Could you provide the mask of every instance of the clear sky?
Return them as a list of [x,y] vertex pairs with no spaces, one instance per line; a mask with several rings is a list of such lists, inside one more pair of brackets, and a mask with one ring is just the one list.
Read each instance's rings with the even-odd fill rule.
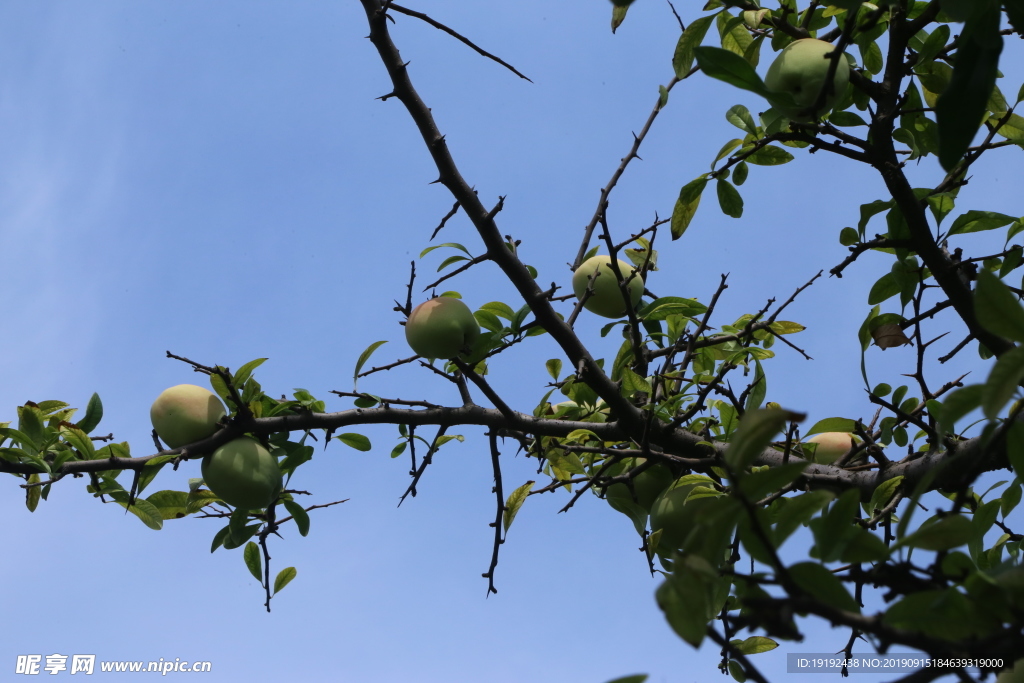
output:
[[[255,357],[270,358],[256,375],[271,395],[306,388],[336,411],[352,406],[327,392],[349,389],[357,355],[374,340],[390,340],[373,356],[376,363],[409,356],[392,300],[404,300],[409,268],[452,203],[401,103],[374,99],[391,90],[357,1],[289,0],[22,2],[0,4],[0,283],[5,313],[0,345],[0,420],[15,419],[17,404],[58,398],[82,407],[95,390],[107,412],[97,432],[131,442],[135,456],[152,453],[148,407],[165,387],[204,380],[164,351],[234,368]],[[12,672],[17,654],[95,654],[99,660],[209,660],[214,681],[602,681],[644,671],[657,683],[709,680],[719,654],[709,645],[697,653],[672,633],[652,600],[655,587],[630,522],[590,495],[564,515],[565,494],[532,497],[512,525],[497,571],[498,594],[485,599],[494,505],[486,441],[475,427],[442,451],[413,498],[395,507],[408,482],[408,460],[388,458],[398,431],[373,427],[369,454],[332,442],[292,479],[314,502],[349,501],[314,513],[308,539],[289,529],[272,545],[273,571],[295,565],[299,575],[264,612],[262,592],[236,551],[208,551],[219,521],[188,518],[153,532],[119,507],[90,500],[83,480],[66,480],[30,515],[12,477],[0,495],[4,621],[0,671]],[[471,3],[435,0],[422,8],[529,75],[530,84],[418,20],[398,15],[393,35],[464,174],[487,205],[507,196],[498,224],[544,281],[569,286],[569,267],[599,195],[672,74],[670,59],[680,30],[666,3],[641,0],[615,36],[609,30],[610,3],[587,0]],[[839,229],[857,222],[859,205],[885,196],[878,177],[846,160],[794,150],[798,160],[780,168],[751,168],[742,220],[722,216],[710,190],[686,236],[676,243],[659,236],[661,268],[648,283],[657,294],[710,299],[722,273],[731,273],[719,323],[757,310],[843,260]],[[783,317],[809,326],[794,341],[815,359],[809,362],[778,344],[769,371],[769,399],[811,415],[871,418],[859,371],[857,330],[868,311],[867,289],[891,264],[877,255],[811,287]],[[733,103],[764,110],[757,97],[703,77],[681,83],[611,200],[610,226],[622,238],[671,213],[679,187],[705,171],[723,143],[738,133],[723,117]],[[492,366],[492,382],[513,407],[529,412],[546,390],[545,360],[559,353],[543,336],[512,348]],[[978,167],[958,206],[1020,215],[1019,165],[1002,149]],[[424,370],[408,367],[361,381],[361,390],[456,405],[453,388]],[[495,268],[484,264],[452,283],[474,308],[495,299],[521,305]],[[806,642],[754,658],[769,674],[785,670],[785,652],[835,652],[846,643],[847,633],[817,627]],[[912,348],[869,351],[870,380],[898,385],[914,365]],[[937,385],[970,370],[979,381],[987,368],[970,348],[932,375]],[[502,455],[507,490],[537,475],[507,442]],[[578,326],[596,357],[614,354],[618,341],[596,335],[602,322],[584,316]],[[453,218],[438,239],[483,251],[467,219]],[[148,491],[184,487],[200,470],[196,461],[162,474]],[[422,285],[448,254],[439,249],[417,263]],[[914,170],[915,182],[935,184],[942,175],[930,159]],[[1009,45],[1002,71],[1019,78],[1020,51]],[[675,3],[688,21],[697,8]]]

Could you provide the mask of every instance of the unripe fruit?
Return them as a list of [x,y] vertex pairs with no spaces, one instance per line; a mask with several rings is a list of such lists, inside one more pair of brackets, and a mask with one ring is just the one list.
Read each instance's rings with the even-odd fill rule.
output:
[[681,548],[692,530],[697,526],[697,516],[713,502],[715,498],[699,498],[686,502],[687,497],[696,486],[712,487],[713,483],[709,478],[706,484],[695,482],[674,485],[661,493],[652,504],[650,515],[650,527],[652,532],[660,529],[662,533],[657,548],[657,554],[667,557],[671,555],[672,551]]
[[[633,478],[633,491],[636,495],[636,500],[625,483],[614,484],[605,490],[606,498],[613,508],[619,509],[618,502],[622,500],[639,505],[649,513],[655,500],[674,480],[673,474],[665,465],[656,464]],[[644,463],[646,458],[630,458],[624,461],[625,465],[617,474],[621,474]]]
[[[807,38],[793,41],[781,51],[769,68],[764,81],[768,91],[791,94],[796,106],[792,108],[776,105],[781,112],[793,121],[803,123],[812,121],[814,117],[809,110],[817,101],[829,71],[831,59],[827,55],[836,49],[832,44],[816,39]],[[827,95],[820,113],[830,110],[845,90],[849,81],[850,69],[845,56],[839,56],[833,81],[833,90]]]
[[[618,318],[624,316],[627,310],[617,279],[611,265],[611,258],[606,255],[599,255],[586,260],[575,272],[572,280],[573,290],[578,299],[582,299],[594,272],[599,272],[592,285],[593,294],[586,299],[583,307],[600,316],[611,318]],[[630,299],[630,307],[635,307],[644,292],[644,282],[639,274],[629,278],[638,268],[617,259],[619,270],[623,278],[628,280],[627,289]]]
[[161,393],[151,407],[151,422],[159,437],[171,448],[177,448],[209,437],[217,431],[217,424],[226,414],[225,408],[217,396],[205,388],[189,384],[182,384],[167,389]]
[[204,481],[208,488],[226,503],[243,509],[259,509],[268,507],[282,489],[282,476],[276,459],[257,441],[250,437],[240,437],[225,444],[203,459],[201,468]]
[[825,432],[812,437],[806,442],[817,444],[813,458],[814,462],[821,464],[831,464],[838,460],[853,448],[856,444],[851,434],[843,432]]
[[480,332],[480,327],[469,307],[459,299],[447,297],[440,297],[422,303],[413,310],[405,324],[406,341],[415,353],[426,358],[450,359],[468,351]]

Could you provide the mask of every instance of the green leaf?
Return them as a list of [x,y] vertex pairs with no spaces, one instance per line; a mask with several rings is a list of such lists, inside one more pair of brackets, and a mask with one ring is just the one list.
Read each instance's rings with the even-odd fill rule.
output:
[[741,218],[743,211],[743,201],[741,196],[734,186],[727,180],[723,178],[719,178],[717,182],[717,193],[721,209],[724,214],[734,218]]
[[742,144],[742,140],[738,139],[732,139],[723,145],[713,162],[711,166],[712,170],[714,169],[717,162],[731,154],[731,152]]
[[94,393],[88,403],[85,416],[77,424],[78,428],[87,434],[97,427],[103,416],[103,409],[101,400],[98,393]]
[[[249,540],[260,528],[261,524],[257,523],[246,526],[240,529],[237,534],[233,534],[229,526],[226,534],[222,540],[222,545],[225,549],[230,550],[241,546]],[[211,552],[217,548],[212,547]]]
[[828,432],[835,432],[854,433],[856,429],[856,421],[846,418],[836,417],[822,419],[816,423],[808,430],[803,434],[806,436]]
[[59,432],[66,442],[78,451],[81,455],[83,459],[93,459],[95,455],[95,450],[92,441],[82,429],[78,428],[74,428],[62,427]]
[[1016,422],[1009,430],[1007,434],[1007,443],[1006,448],[1009,461],[1014,471],[1019,477],[1024,475],[1024,423]]
[[[980,384],[966,386],[958,389],[949,394],[943,401],[938,415],[939,429],[940,434],[951,433],[957,421],[969,413],[981,406],[984,393],[984,386]],[[933,406],[932,413],[936,412]]]
[[891,272],[885,274],[874,283],[869,293],[868,300],[869,305],[874,305],[884,301],[901,292],[900,284]]
[[936,114],[940,139],[939,161],[945,170],[950,171],[960,160],[966,152],[980,126],[986,112],[988,102],[997,78],[999,57],[1003,46],[1003,40],[1000,34],[1000,9],[997,3],[988,3],[988,7],[974,13],[968,18],[959,39],[952,79],[936,103]]
[[877,200],[860,206],[860,220],[858,224],[858,230],[862,237],[865,235],[866,227],[871,217],[890,209],[894,206],[894,202],[891,200],[888,201]]
[[815,540],[817,553],[822,561],[829,562],[837,560],[847,544],[857,531],[857,527],[853,527],[853,521],[858,511],[859,505],[859,491],[851,489],[844,492],[835,502],[828,511],[818,518],[811,521],[811,525]]
[[351,447],[357,450],[365,452],[370,451],[372,447],[369,439],[363,435],[355,433],[345,433],[334,437],[334,438]]
[[733,181],[736,186],[742,186],[748,176],[749,168],[745,161],[738,162],[734,168],[732,176]]
[[726,49],[707,46],[693,48],[693,52],[697,62],[701,69],[707,75],[730,84],[736,87],[767,97],[768,93],[763,82],[749,62],[739,55]]
[[[41,486],[31,486],[26,489],[26,507],[30,512],[34,512],[37,508],[41,494]],[[33,473],[28,476],[26,483],[28,484],[38,484],[41,480],[38,474]]]
[[183,491],[163,490],[154,493],[148,496],[146,500],[158,509],[163,520],[182,518],[188,514],[188,504],[189,494]]
[[956,218],[949,231],[949,235],[970,233],[997,229],[1010,224],[1016,220],[1015,218],[1001,213],[986,211],[972,211],[966,212]]
[[748,655],[758,654],[776,649],[779,645],[776,641],[770,638],[762,636],[751,636],[742,641],[736,640],[732,641],[733,649],[741,654]]
[[608,683],[644,683],[648,680],[648,675],[644,674],[638,674],[618,678],[607,682]]
[[973,527],[970,519],[962,515],[954,514],[945,517],[932,524],[922,527],[895,543],[893,549],[906,546],[934,551],[948,550],[966,544],[973,535]]
[[134,514],[148,527],[155,530],[162,530],[163,522],[163,518],[159,509],[154,505],[148,501],[143,499],[136,499],[135,503],[129,507],[127,504],[127,494],[125,494],[125,501],[117,500],[116,502],[127,509]]
[[699,205],[702,193],[708,181],[706,177],[702,176],[682,187],[674,208],[671,223],[672,240],[675,240],[682,236],[690,223]]
[[255,542],[249,541],[244,548],[243,555],[244,561],[250,572],[256,580],[262,583],[262,560],[259,547]]
[[504,531],[507,532],[512,522],[528,496],[535,482],[531,480],[514,490],[509,496],[506,502],[502,517]]
[[786,503],[776,515],[775,532],[775,541],[779,546],[800,526],[805,524],[829,502],[836,496],[831,492],[822,490],[808,492],[791,498],[786,498]]
[[441,244],[435,245],[426,248],[420,253],[420,258],[422,258],[427,254],[437,249],[448,247],[456,248],[466,254],[467,256],[472,257],[472,254],[462,245],[458,243],[445,243]]
[[989,331],[1017,342],[1024,342],[1024,311],[1015,295],[993,274],[986,270],[981,270],[978,274],[974,300],[975,313],[979,323]]
[[728,670],[731,677],[738,683],[745,683],[747,679],[745,671],[739,661],[735,660],[728,660]]
[[728,110],[726,114],[726,119],[735,126],[749,134],[756,137],[758,136],[758,128],[752,116],[747,108],[742,105],[735,105]]
[[262,365],[268,358],[258,358],[244,364],[239,370],[235,372],[232,379],[233,383],[236,387],[242,387],[251,376],[253,370]]
[[555,358],[557,359],[550,359],[546,361],[545,366],[550,376],[557,382],[562,366],[562,360]]
[[291,582],[297,576],[297,571],[295,567],[289,567],[280,571],[274,581],[274,593],[275,595]]
[[748,163],[765,166],[771,166],[784,164],[790,162],[794,159],[793,155],[780,147],[767,145],[760,148],[744,160]]
[[357,361],[354,372],[353,377],[354,382],[353,386],[355,392],[355,389],[361,369],[365,363],[370,357],[376,349],[387,342],[386,340],[382,340],[373,343],[364,350],[360,355]]
[[751,382],[751,388],[744,406],[744,410],[747,411],[759,409],[762,405],[766,396],[767,388],[767,380],[760,361],[755,359],[755,368],[753,380]]
[[674,71],[677,78],[682,79],[688,76],[694,61],[694,49],[698,47],[703,40],[712,22],[714,15],[697,18],[691,22],[682,33],[677,43],[672,61]]
[[739,480],[738,491],[750,501],[756,501],[768,494],[775,492],[797,480],[811,463],[804,461],[796,461],[785,465],[776,466],[763,470],[746,474]]
[[890,502],[902,483],[904,478],[903,474],[887,480],[875,488],[870,501],[867,507],[866,511],[869,516],[873,516],[876,511],[884,509]]
[[741,472],[754,463],[757,458],[768,446],[770,442],[792,416],[789,412],[777,409],[762,409],[745,413],[724,457],[734,473]]
[[992,369],[984,386],[982,397],[982,406],[985,416],[989,419],[995,419],[1003,408],[1011,399],[1015,393],[1021,380],[1024,379],[1024,347],[1015,347],[998,358]]
[[868,125],[857,113],[846,111],[835,111],[828,118],[829,122],[838,127],[847,127],[866,126]]
[[789,567],[788,571],[790,576],[797,585],[811,596],[825,604],[846,611],[860,613],[859,605],[846,589],[841,580],[825,567],[817,562],[802,562]]
[[[308,514],[304,508],[298,503],[294,501],[287,500],[282,503],[295,522],[300,535],[304,537],[308,535],[310,524],[310,519]],[[406,443],[402,441],[402,446]]]

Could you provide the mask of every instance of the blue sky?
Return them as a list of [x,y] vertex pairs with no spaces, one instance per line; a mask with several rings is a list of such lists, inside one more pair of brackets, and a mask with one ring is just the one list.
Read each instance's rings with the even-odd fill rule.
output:
[[[335,411],[352,405],[327,393],[350,388],[355,359],[370,342],[387,339],[374,362],[409,356],[392,300],[404,298],[409,266],[451,204],[401,103],[374,99],[390,90],[357,1],[136,2],[105,0],[91,3],[11,2],[0,6],[0,226],[5,259],[0,274],[6,317],[0,341],[0,405],[7,420],[25,400],[61,399],[82,406],[96,390],[107,410],[98,432],[131,442],[135,455],[150,454],[148,407],[164,387],[203,381],[164,351],[234,368],[255,357],[271,358],[256,375],[272,395],[306,387]],[[332,443],[292,479],[318,503],[348,498],[345,504],[314,513],[308,539],[291,532],[272,546],[274,571],[294,564],[299,576],[274,602],[269,616],[238,551],[208,553],[218,522],[186,518],[154,533],[118,507],[90,500],[82,480],[64,482],[30,515],[12,477],[1,500],[6,551],[0,559],[6,618],[0,668],[13,667],[16,654],[96,654],[100,660],[212,660],[210,680],[401,681],[601,681],[639,671],[665,683],[703,680],[714,673],[714,647],[695,652],[672,634],[653,602],[654,588],[630,522],[591,496],[559,516],[566,496],[531,497],[512,527],[497,570],[498,594],[485,599],[494,503],[486,441],[476,428],[442,452],[412,499],[395,508],[407,484],[407,460],[388,458],[396,430],[373,427],[370,454]],[[533,78],[529,84],[418,20],[398,15],[393,34],[464,175],[489,205],[507,196],[498,224],[545,281],[568,286],[570,262],[599,195],[669,78],[678,25],[662,2],[638,2],[617,35],[610,34],[608,3],[524,1],[470,4],[438,0],[422,8]],[[710,299],[722,273],[731,273],[718,321],[727,322],[791,291],[846,256],[837,233],[857,221],[857,206],[885,195],[879,179],[851,162],[796,151],[797,161],[779,168],[752,168],[740,221],[720,215],[711,191],[682,241],[660,236],[661,268],[647,283],[656,293]],[[867,290],[891,265],[879,255],[854,264],[843,279],[821,279],[782,316],[809,326],[794,342],[815,358],[809,362],[779,345],[769,365],[769,400],[820,417],[871,417],[859,373],[857,330],[868,311]],[[723,117],[733,103],[764,110],[755,96],[700,77],[680,84],[611,200],[610,227],[622,237],[670,215],[679,187],[706,170],[722,144],[738,133]],[[543,362],[559,353],[543,336],[513,348],[492,366],[492,382],[512,406],[529,412],[547,389]],[[980,164],[958,207],[1021,213],[1010,149]],[[412,367],[363,380],[359,388],[382,395],[457,403],[450,385]],[[473,307],[498,299],[519,306],[510,285],[485,264],[453,283]],[[785,670],[784,652],[826,652],[842,648],[847,634],[823,628],[756,660],[768,673]],[[898,385],[913,368],[914,351],[869,351],[870,380]],[[969,349],[933,374],[936,385],[969,370],[980,380],[988,367]],[[602,322],[584,316],[578,326],[597,356],[614,354],[618,342],[596,336]],[[533,464],[503,449],[507,489],[534,477]],[[439,238],[482,250],[462,215],[451,220]],[[162,474],[150,490],[186,487],[199,463]],[[1016,93],[1021,51],[1011,43],[1003,60],[1007,94]],[[422,285],[447,254],[439,249],[417,264]],[[929,160],[912,170],[916,183],[937,183],[938,167]]]

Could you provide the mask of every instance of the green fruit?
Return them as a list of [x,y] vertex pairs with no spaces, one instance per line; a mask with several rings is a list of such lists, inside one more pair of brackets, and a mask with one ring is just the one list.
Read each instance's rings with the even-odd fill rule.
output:
[[268,507],[282,489],[282,476],[276,459],[257,441],[250,437],[240,437],[225,444],[203,459],[202,466],[203,479],[208,488],[226,503],[243,509],[259,509]]
[[[592,284],[593,294],[586,299],[584,306],[587,310],[604,317],[617,318],[624,316],[627,311],[623,296],[611,264],[611,258],[606,255],[599,255],[586,260],[575,272],[572,280],[573,290],[578,299],[582,299],[586,291],[591,277],[596,270],[599,274]],[[639,274],[629,278],[638,268],[617,259],[619,270],[623,278],[629,280],[627,287],[630,298],[630,308],[635,307],[640,300],[644,290],[644,282]]]
[[660,494],[652,504],[650,514],[650,526],[652,533],[660,529],[662,533],[658,545],[657,551],[659,555],[669,556],[673,550],[681,548],[692,530],[699,526],[698,519],[702,511],[706,511],[716,499],[711,497],[694,499],[687,502],[687,497],[693,489],[702,486],[713,487],[713,480],[707,479],[706,485],[699,481],[694,482],[690,477],[682,480],[688,483],[682,484],[677,482]]
[[792,42],[781,51],[769,68],[764,81],[768,91],[778,93],[789,93],[793,98],[796,107],[774,106],[793,121],[803,123],[813,121],[815,112],[819,114],[831,110],[837,100],[844,92],[849,81],[850,67],[844,55],[839,58],[833,81],[833,90],[825,99],[822,110],[818,112],[808,111],[814,106],[825,83],[831,60],[827,55],[836,49],[832,44],[816,39],[806,38]]
[[[636,495],[635,500],[626,483],[613,484],[605,490],[606,498],[613,508],[618,509],[620,501],[638,504],[649,513],[656,498],[666,489],[670,486],[674,479],[672,472],[664,464],[656,464],[633,478],[633,490]],[[646,458],[629,458],[616,474],[621,474],[644,463]]]
[[426,358],[450,359],[467,352],[480,333],[480,327],[469,307],[459,299],[447,297],[440,297],[422,303],[413,310],[405,324],[406,341],[415,353]]
[[817,444],[812,461],[821,464],[830,464],[837,461],[854,447],[856,443],[851,434],[843,432],[825,432],[812,437],[806,442]]
[[218,423],[226,414],[225,408],[218,397],[207,389],[192,384],[182,384],[167,389],[161,393],[151,407],[150,413],[153,426],[160,438],[171,448],[177,448],[206,438],[214,434],[218,428]]

